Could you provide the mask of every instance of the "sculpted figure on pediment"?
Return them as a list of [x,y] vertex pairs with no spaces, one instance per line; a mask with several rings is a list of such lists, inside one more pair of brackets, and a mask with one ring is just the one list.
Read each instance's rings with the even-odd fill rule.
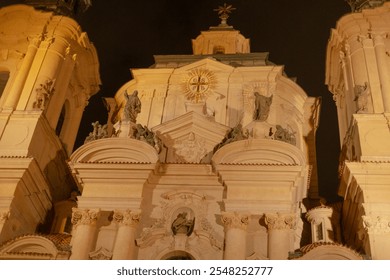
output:
[[280,125],[276,125],[276,130],[273,136],[275,140],[281,141],[294,145],[296,145],[296,141],[295,132],[291,131],[290,129],[284,128]]
[[181,212],[183,213],[179,213],[176,218],[173,222],[171,228],[174,235],[179,234],[185,234],[188,236],[190,236],[194,228],[195,222],[195,218],[191,219],[188,219],[187,217],[187,213],[185,212]]
[[205,143],[204,139],[196,137],[196,136],[192,131],[185,140],[176,140],[174,146],[177,161],[182,162],[188,162],[199,163],[202,159],[207,153],[207,149],[205,147]]
[[263,121],[267,120],[270,111],[270,107],[272,103],[273,98],[273,94],[269,97],[264,96],[260,94],[259,95],[259,91],[254,93],[255,97],[255,108],[253,116],[253,120],[258,121]]
[[123,113],[123,119],[131,122],[136,123],[136,120],[137,116],[141,111],[141,102],[138,96],[138,92],[136,89],[130,96],[125,90],[124,96],[126,100],[126,102]]
[[355,90],[355,97],[354,101],[356,101],[357,111],[355,112],[360,113],[364,113],[368,112],[368,107],[370,95],[369,87],[367,82],[366,81],[364,85],[355,85],[354,92]]
[[216,146],[214,150],[214,152],[216,151],[220,148],[228,144],[236,141],[248,139],[249,137],[249,133],[247,129],[243,129],[242,125],[240,122],[238,125],[233,128],[227,133],[225,137],[221,142],[221,143]]

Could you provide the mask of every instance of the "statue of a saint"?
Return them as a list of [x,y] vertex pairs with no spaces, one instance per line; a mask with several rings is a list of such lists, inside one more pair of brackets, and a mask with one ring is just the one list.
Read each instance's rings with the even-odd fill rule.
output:
[[265,121],[268,117],[270,109],[270,107],[272,103],[273,95],[269,97],[268,97],[261,95],[257,92],[254,93],[255,97],[255,108],[253,116],[253,120],[261,121]]
[[136,124],[136,120],[137,116],[141,111],[141,102],[138,96],[138,91],[136,90],[130,95],[129,96],[126,90],[124,94],[126,101],[126,103],[124,108],[123,117],[124,120],[128,120]]
[[194,228],[195,222],[195,218],[194,218],[191,220],[187,219],[187,213],[185,212],[183,212],[178,214],[176,219],[173,222],[171,228],[174,235],[179,234],[177,233],[185,234],[188,236],[190,236]]

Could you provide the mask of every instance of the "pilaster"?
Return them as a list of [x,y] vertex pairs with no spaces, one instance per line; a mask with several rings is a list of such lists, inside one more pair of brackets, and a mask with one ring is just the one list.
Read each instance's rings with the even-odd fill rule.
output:
[[270,213],[265,214],[265,222],[268,228],[268,256],[270,260],[284,260],[288,258],[288,254],[291,250],[292,244],[291,239],[292,231],[295,227],[296,223],[296,218],[294,214]]
[[135,232],[140,220],[141,216],[141,210],[133,210],[128,209],[124,210],[114,210],[113,221],[118,224],[118,230],[113,251],[113,260],[119,260],[134,259],[135,237]]
[[95,239],[96,229],[96,223],[100,213],[100,209],[85,209],[73,208],[72,219],[73,228],[71,245],[72,243],[72,254],[70,259],[77,260],[85,260],[89,258],[89,252],[92,250]]
[[224,260],[235,260],[239,259],[244,260],[246,257],[246,230],[250,219],[249,215],[235,212],[223,212],[221,219],[223,224],[225,228],[225,241]]

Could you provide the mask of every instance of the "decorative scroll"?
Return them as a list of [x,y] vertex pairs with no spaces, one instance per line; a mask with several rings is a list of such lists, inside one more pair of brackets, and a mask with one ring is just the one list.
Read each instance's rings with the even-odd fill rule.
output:
[[296,219],[295,215],[291,214],[272,213],[270,214],[265,214],[265,222],[268,227],[269,230],[277,230],[294,229],[296,224]]
[[81,225],[91,225],[95,223],[97,221],[100,211],[99,209],[85,209],[73,208],[72,211],[72,224],[76,226]]
[[221,220],[225,227],[225,229],[236,228],[246,230],[247,227],[249,223],[249,215],[235,212],[223,212],[222,215]]
[[127,226],[136,226],[139,224],[141,216],[141,212],[139,211],[134,211],[127,209],[123,211],[121,210],[116,210],[114,211],[113,220],[118,223]]

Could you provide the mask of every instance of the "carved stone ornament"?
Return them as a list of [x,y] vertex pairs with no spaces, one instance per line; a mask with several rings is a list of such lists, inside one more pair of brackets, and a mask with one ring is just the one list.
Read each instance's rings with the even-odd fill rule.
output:
[[5,223],[8,219],[10,215],[10,211],[4,211],[0,212],[0,224],[1,224]]
[[291,214],[271,213],[269,214],[265,214],[265,222],[268,227],[269,230],[278,230],[295,229],[296,223],[296,219],[295,215]]
[[133,128],[133,134],[131,138],[137,139],[138,140],[143,141],[155,148],[158,153],[161,151],[162,147],[162,142],[157,135],[146,126],[144,126],[140,124],[136,124]]
[[362,216],[364,229],[366,230],[368,234],[374,233],[379,234],[390,233],[390,217],[388,216]]
[[107,249],[102,247],[100,247],[100,248],[94,251],[89,253],[89,258],[92,260],[111,260],[113,255],[113,253]]
[[368,107],[370,100],[370,92],[369,87],[367,82],[366,81],[364,85],[355,85],[354,90],[355,94],[355,98],[354,101],[356,101],[356,105],[357,109],[356,112],[359,113],[367,113],[368,111]]
[[185,96],[186,94],[187,99],[194,103],[198,103],[206,100],[208,96],[212,93],[216,86],[217,82],[215,74],[211,71],[207,69],[201,68],[197,68],[188,72],[186,76],[183,79],[182,86]]
[[84,142],[84,144],[85,144],[94,140],[106,138],[110,137],[108,135],[107,124],[103,125],[102,125],[97,121],[91,124],[93,128],[93,131],[89,133]]
[[36,89],[36,99],[34,103],[33,104],[33,108],[36,109],[44,110],[47,106],[49,102],[49,101],[54,93],[55,92],[54,85],[55,80],[51,79],[48,79]]
[[140,221],[141,216],[141,212],[139,211],[134,211],[127,209],[123,211],[121,210],[115,210],[113,215],[113,219],[116,223],[121,224],[126,226],[130,226],[134,227],[138,225]]
[[91,225],[95,224],[98,218],[100,211],[99,209],[85,209],[73,208],[72,211],[72,224],[76,226],[81,225]]
[[175,239],[178,235],[178,231],[174,231],[172,227],[178,215],[184,212],[189,213],[187,219],[193,228],[189,227],[189,229],[184,228],[186,234],[193,230],[191,237],[187,238],[204,239],[209,241],[212,248],[216,248],[218,250],[222,250],[223,246],[223,237],[218,235],[207,218],[207,204],[205,197],[194,193],[184,192],[176,192],[161,195],[164,199],[161,203],[162,218],[156,220],[154,224],[150,227],[143,229],[140,237],[136,241],[138,246],[143,247],[147,247],[159,242],[167,242],[172,245]]
[[294,145],[296,145],[296,140],[295,133],[290,127],[284,128],[280,125],[276,125],[276,130],[272,135],[272,131],[270,131],[270,136],[275,140],[281,141]]
[[207,154],[207,150],[205,146],[205,140],[201,138],[196,136],[193,132],[190,132],[187,139],[182,140],[178,138],[173,146],[175,150],[176,158],[177,162],[199,163],[203,157]]
[[246,230],[247,227],[249,223],[249,215],[235,212],[222,212],[221,220],[225,227],[225,229],[235,228],[239,229]]
[[219,17],[221,20],[221,22],[218,27],[222,28],[231,27],[227,24],[227,20],[229,17],[229,15],[233,10],[237,9],[231,5],[224,3],[224,6],[218,6],[218,8],[213,10],[217,12],[218,12]]
[[133,122],[131,123],[136,123],[136,120],[137,116],[141,111],[141,102],[138,96],[138,92],[136,89],[131,95],[127,94],[127,89],[124,93],[124,96],[126,101],[123,112],[123,120]]
[[190,236],[192,234],[195,224],[195,218],[191,219],[188,219],[187,216],[187,212],[182,212],[178,214],[176,218],[172,223],[171,228],[174,235],[180,234],[184,234],[188,236]]
[[236,141],[248,139],[249,137],[249,132],[247,129],[243,129],[242,124],[240,123],[235,127],[233,128],[229,131],[227,133],[223,140],[214,148],[214,152],[215,152],[222,147],[228,144]]
[[262,95],[258,92],[254,92],[255,99],[254,102],[254,107],[253,120],[258,121],[266,121],[268,117],[273,98],[273,95],[269,96],[269,97]]

